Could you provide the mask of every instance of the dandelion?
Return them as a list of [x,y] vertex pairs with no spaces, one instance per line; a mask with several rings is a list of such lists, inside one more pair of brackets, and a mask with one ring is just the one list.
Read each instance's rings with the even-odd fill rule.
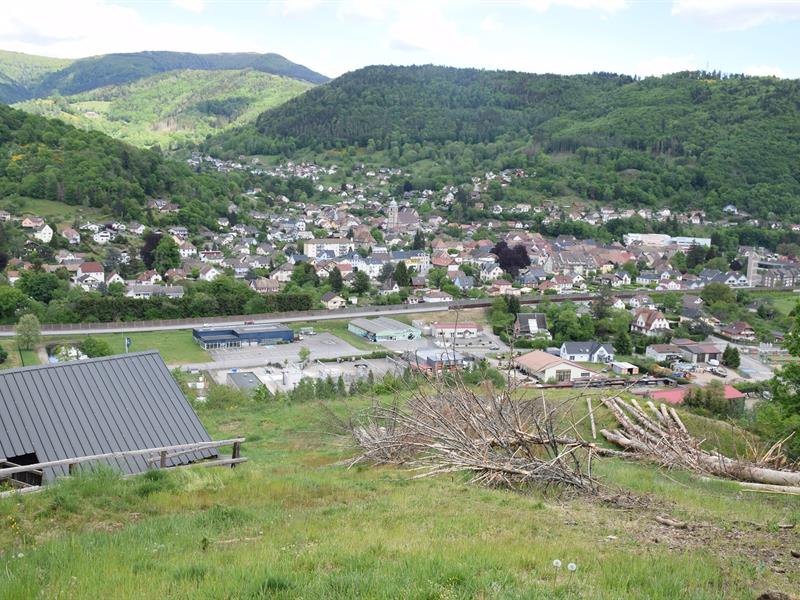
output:
[[24,553],[21,552],[17,554],[17,558],[23,558],[25,556]]
[[553,582],[552,587],[554,591],[558,577],[558,573],[562,565],[562,563],[559,559],[555,559],[552,563],[555,570]]
[[567,566],[568,572],[569,570],[568,589],[572,590],[571,589],[571,586],[572,578],[577,569],[577,564],[573,562],[570,562]]

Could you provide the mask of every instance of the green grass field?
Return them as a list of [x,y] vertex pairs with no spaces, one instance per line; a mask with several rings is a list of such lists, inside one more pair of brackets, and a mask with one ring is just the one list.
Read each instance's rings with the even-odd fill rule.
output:
[[41,199],[28,198],[0,199],[0,209],[17,214],[41,216],[51,223],[60,224],[71,224],[77,216],[86,219],[100,219],[106,216],[103,212],[97,209],[70,205],[60,202]]
[[[91,336],[107,342],[114,353],[125,353],[124,338],[129,337],[132,341],[130,352],[150,350],[158,350],[166,363],[172,365],[209,362],[211,359],[208,353],[192,340],[191,330],[170,330],[166,331],[138,332],[128,332],[109,334],[100,334]],[[48,337],[43,338],[42,343],[46,345],[60,343],[78,343],[87,336]]]
[[[195,469],[156,473],[126,480],[107,474],[71,479],[39,493],[0,501],[0,583],[4,599],[43,597],[98,598],[488,598],[750,599],[765,589],[797,590],[800,585],[800,572],[790,557],[783,562],[786,573],[770,571],[772,556],[788,556],[789,531],[777,529],[777,523],[800,523],[800,507],[793,497],[741,493],[733,483],[703,480],[681,471],[666,472],[643,465],[604,460],[595,465],[609,493],[632,492],[641,502],[632,508],[534,490],[524,493],[469,487],[460,475],[413,481],[409,473],[395,468],[347,468],[339,462],[352,451],[326,432],[330,426],[317,403],[202,409],[201,416],[214,437],[247,436],[242,453],[251,460],[237,469]],[[655,514],[689,520],[693,530],[673,530],[654,523]],[[341,416],[367,401],[362,399],[327,404]],[[551,566],[554,559],[579,565],[573,578]]]

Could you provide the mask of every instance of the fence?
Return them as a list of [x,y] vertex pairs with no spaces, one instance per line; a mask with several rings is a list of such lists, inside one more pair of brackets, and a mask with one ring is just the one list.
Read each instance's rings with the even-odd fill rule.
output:
[[32,473],[42,477],[44,469],[66,466],[69,474],[74,474],[78,465],[98,461],[119,459],[127,457],[151,455],[147,462],[160,468],[167,468],[167,460],[199,451],[232,445],[232,453],[230,457],[211,460],[206,460],[186,465],[177,465],[173,468],[189,466],[201,466],[205,467],[222,466],[228,466],[232,468],[241,463],[246,462],[247,458],[241,456],[241,445],[246,438],[233,438],[229,439],[206,442],[199,442],[143,449],[114,452],[42,462],[28,465],[15,465],[7,461],[0,461],[1,463],[14,465],[9,467],[0,468],[0,483],[6,482],[17,489],[0,493],[1,498],[12,494],[33,492],[42,489],[42,485],[34,485],[22,480],[13,478],[14,475]]

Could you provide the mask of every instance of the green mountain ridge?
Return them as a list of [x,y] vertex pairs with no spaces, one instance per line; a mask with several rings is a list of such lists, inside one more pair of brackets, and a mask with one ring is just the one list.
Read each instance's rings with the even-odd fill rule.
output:
[[0,102],[11,103],[54,95],[74,95],[104,86],[124,84],[169,71],[190,69],[207,71],[248,69],[305,81],[314,84],[324,83],[329,79],[304,66],[292,62],[278,54],[236,53],[201,54],[160,51],[112,54],[67,61],[8,52],[0,54]]
[[249,69],[239,70],[177,70],[155,75],[125,84],[99,88],[71,96],[55,96],[18,103],[13,106],[37,115],[60,119],[79,128],[101,131],[113,137],[141,147],[159,146],[163,148],[200,142],[207,135],[255,120],[260,113],[289,99],[312,87],[308,82]]
[[535,169],[538,175],[527,184],[533,196],[595,201],[623,206],[668,206],[682,211],[694,208],[717,211],[730,202],[758,217],[800,216],[800,81],[692,72],[643,79],[607,73],[568,76],[427,66],[400,67],[372,66],[348,73],[260,115],[256,123],[223,133],[205,143],[205,148],[216,155],[320,153],[354,147],[382,155],[396,166],[412,168],[422,163],[428,180],[466,182],[470,176],[484,168],[498,169],[516,167]]

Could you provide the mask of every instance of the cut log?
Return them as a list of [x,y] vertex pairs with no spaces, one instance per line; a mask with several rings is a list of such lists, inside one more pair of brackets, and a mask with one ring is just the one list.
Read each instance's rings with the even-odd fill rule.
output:
[[658,410],[649,402],[649,406],[657,417],[651,418],[634,399],[629,403],[619,398],[601,398],[601,402],[610,410],[620,427],[616,430],[601,430],[602,435],[609,441],[630,452],[638,454],[667,467],[682,467],[696,472],[713,475],[742,482],[749,482],[771,486],[800,487],[800,472],[770,468],[761,465],[727,457],[715,451],[706,450],[700,446],[702,442],[691,436],[674,408],[661,405]]

